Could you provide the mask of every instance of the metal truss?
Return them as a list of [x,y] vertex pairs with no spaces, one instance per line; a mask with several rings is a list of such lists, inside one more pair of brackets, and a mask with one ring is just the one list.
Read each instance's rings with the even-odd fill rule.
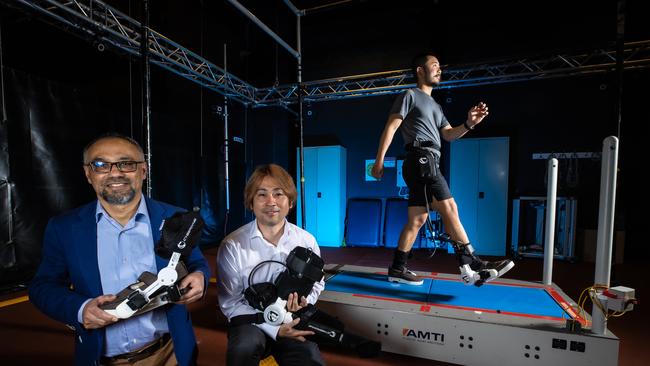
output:
[[[151,62],[198,84],[252,107],[280,106],[288,110],[290,105],[298,102],[298,93],[302,90],[304,102],[314,102],[392,94],[414,86],[409,70],[399,70],[304,82],[301,88],[296,83],[265,88],[254,87],[193,52],[170,40],[156,31],[148,29],[148,46]],[[608,49],[598,49],[586,52],[563,53],[551,56],[522,58],[446,67],[443,74],[444,80],[438,88],[454,88],[535,80],[610,72],[616,68],[616,51],[613,46]],[[24,10],[29,10],[44,17],[48,21],[99,44],[110,46],[136,56],[140,55],[141,23],[99,0],[10,0]],[[625,70],[650,67],[650,40],[626,43],[623,50],[623,66]]]
[[[307,102],[315,102],[348,98],[371,96],[396,93],[403,89],[413,86],[411,74],[408,70],[391,71],[321,80],[302,83],[303,100]],[[299,89],[297,84],[292,84],[257,90],[255,106],[263,106],[281,104],[291,104],[297,102]]]
[[[616,68],[616,51],[613,46],[611,49],[598,49],[585,52],[565,53],[542,57],[532,57],[449,67],[443,69],[443,76],[446,80],[440,83],[439,88],[456,88],[473,86],[537,80],[609,72]],[[303,94],[305,102],[315,102],[398,93],[403,89],[416,86],[409,69],[321,80],[303,83]],[[623,66],[625,70],[650,67],[650,40],[626,43],[623,50]],[[277,87],[258,90],[255,106],[274,105],[280,103],[295,103],[298,98],[298,85],[286,85]]]
[[[141,23],[99,0],[12,0],[23,9],[30,10],[45,17],[48,21],[80,36],[91,40],[99,45],[111,46],[132,55],[140,56],[140,44],[142,37]],[[152,29],[148,29],[148,47],[151,62],[183,77],[236,100],[247,105],[253,103],[256,92],[255,88],[195,53],[170,40]]]

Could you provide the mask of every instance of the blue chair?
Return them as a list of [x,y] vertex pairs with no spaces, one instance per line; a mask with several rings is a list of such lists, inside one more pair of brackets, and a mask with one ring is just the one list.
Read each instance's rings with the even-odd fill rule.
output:
[[384,228],[384,245],[388,248],[396,248],[398,244],[400,234],[402,229],[407,222],[408,214],[408,200],[400,198],[388,198],[386,201]]
[[380,231],[381,227],[382,211],[382,200],[377,198],[352,198],[348,200],[346,216],[346,220],[345,241],[347,246],[372,247],[377,247],[381,245]]

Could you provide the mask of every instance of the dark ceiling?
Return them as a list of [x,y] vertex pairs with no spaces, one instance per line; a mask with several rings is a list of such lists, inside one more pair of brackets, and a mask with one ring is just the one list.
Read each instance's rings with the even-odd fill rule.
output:
[[[591,1],[499,2],[452,0],[423,1],[411,0],[390,1],[370,0],[293,0],[293,4],[300,9],[314,9],[302,17],[303,81],[407,68],[412,55],[427,50],[435,52],[444,64],[457,64],[612,46],[617,36],[617,0]],[[227,43],[229,71],[256,86],[265,87],[277,83],[284,84],[296,81],[296,61],[290,54],[225,0],[150,1],[150,24],[152,28],[189,49],[201,54],[218,66],[223,66],[223,45]],[[21,52],[37,64],[42,61],[44,51],[57,56],[48,60],[50,67],[55,68],[70,61],[65,58],[83,57],[93,60],[88,67],[101,67],[103,57],[89,47],[86,51],[82,41],[73,41],[70,37],[18,12],[2,7],[3,28],[24,33]],[[296,19],[283,0],[241,0],[240,2],[288,43],[296,49]],[[646,26],[644,1],[626,1],[625,22],[625,41],[650,39],[650,27]],[[109,4],[139,20],[141,16],[141,0],[107,0]],[[41,69],[44,65],[32,65],[32,69]]]
[[[610,46],[617,38],[617,1],[592,1],[500,2],[445,0],[432,1],[414,0],[386,1],[357,0],[347,1],[323,0],[292,1],[298,9],[315,9],[320,7],[320,11],[309,11],[302,18],[302,36],[304,81],[406,68],[412,55],[429,49],[439,54],[443,63],[454,64]],[[222,43],[228,43],[230,70],[257,86],[268,86],[277,80],[281,83],[295,81],[295,60],[279,45],[226,1],[199,1],[167,2],[164,8],[158,1],[153,5],[161,23],[152,25],[167,30],[170,37],[197,48],[201,21],[204,27],[204,51],[211,52],[211,61],[222,64]],[[241,3],[296,49],[295,17],[283,0],[245,1]],[[626,40],[650,39],[650,31],[639,7],[641,2],[626,3]]]

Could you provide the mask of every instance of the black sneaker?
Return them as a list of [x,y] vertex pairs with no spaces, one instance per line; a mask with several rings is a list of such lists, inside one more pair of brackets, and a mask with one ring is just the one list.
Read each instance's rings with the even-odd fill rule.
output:
[[388,270],[388,279],[390,282],[394,282],[406,284],[411,285],[419,285],[423,284],[423,279],[415,274],[415,273],[409,270],[405,267],[399,269],[393,268],[395,267],[390,266]]
[[500,277],[514,267],[514,262],[511,260],[502,260],[491,262],[487,261],[473,262],[471,265],[467,264],[460,266],[461,276],[462,279],[466,284],[471,285],[480,286],[495,279]]

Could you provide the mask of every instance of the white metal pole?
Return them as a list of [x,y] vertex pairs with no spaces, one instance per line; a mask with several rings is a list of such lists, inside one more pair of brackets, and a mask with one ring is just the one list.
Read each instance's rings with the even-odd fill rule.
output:
[[599,214],[597,238],[597,250],[596,261],[595,284],[609,286],[611,266],[612,246],[614,218],[615,198],[617,169],[618,151],[618,138],[614,136],[609,136],[603,141],[603,145],[601,169],[601,183],[599,207]]
[[[596,256],[596,263],[594,285],[601,286],[609,287],[610,281],[613,239],[614,217],[618,153],[618,138],[614,136],[608,136],[603,142],[601,168],[601,178],[598,225]],[[598,334],[605,334],[607,330],[605,314],[595,305],[592,310],[592,332]],[[597,297],[601,297],[602,290],[596,290]]]
[[552,277],[554,253],[555,216],[556,211],[557,193],[558,159],[552,158],[548,160],[547,194],[546,203],[544,256],[543,284],[547,285],[551,285],[552,281]]

